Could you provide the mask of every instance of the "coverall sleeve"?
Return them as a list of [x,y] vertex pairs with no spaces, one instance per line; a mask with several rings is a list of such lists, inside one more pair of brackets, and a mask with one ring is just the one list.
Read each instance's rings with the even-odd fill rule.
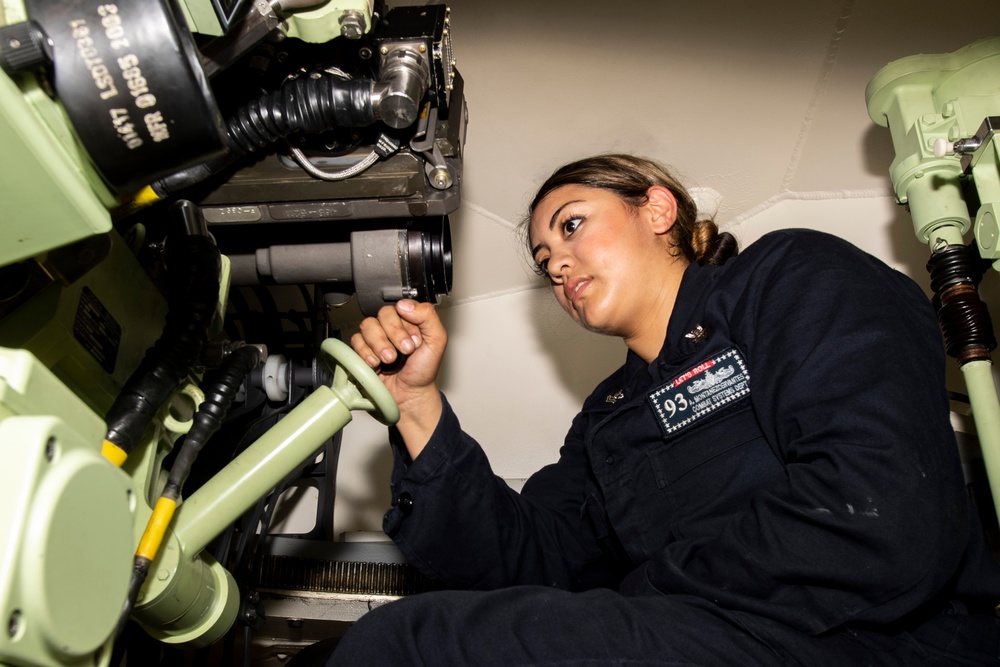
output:
[[562,448],[559,462],[540,470],[528,480],[521,495],[513,490],[500,478],[495,476],[481,447],[464,432],[446,399],[442,418],[424,451],[410,462],[397,442],[392,484],[393,506],[385,515],[383,528],[410,561],[426,574],[453,588],[483,590],[522,584],[548,585],[570,590],[617,585],[619,575],[608,574],[607,560],[584,513],[587,466],[577,419]]
[[622,590],[628,593],[691,593],[728,607],[765,615],[816,635],[849,621],[894,623],[941,592],[958,567],[969,539],[970,522],[945,389],[943,345],[929,301],[911,280],[836,239],[806,237],[776,245],[743,280],[743,290],[731,308],[732,339],[748,353],[752,404],[765,437],[786,469],[782,483],[758,492],[743,512],[732,519],[721,534],[692,543],[669,545],[625,580]]

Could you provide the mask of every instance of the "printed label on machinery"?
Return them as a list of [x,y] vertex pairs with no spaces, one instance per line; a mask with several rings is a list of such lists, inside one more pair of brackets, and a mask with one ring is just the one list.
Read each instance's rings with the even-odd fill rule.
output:
[[694,424],[707,415],[750,394],[749,373],[745,361],[738,350],[731,348],[717,356],[700,363],[661,386],[648,395],[649,402],[665,435],[671,435]]
[[93,292],[89,288],[83,287],[73,327],[74,338],[88,351],[107,373],[112,373],[115,367],[122,334],[121,326]]

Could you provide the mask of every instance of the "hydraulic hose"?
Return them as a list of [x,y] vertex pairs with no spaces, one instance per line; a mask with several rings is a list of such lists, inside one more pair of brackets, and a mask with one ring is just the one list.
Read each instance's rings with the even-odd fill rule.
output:
[[207,330],[214,316],[219,296],[221,268],[221,255],[195,205],[188,201],[177,201],[170,210],[176,216],[175,229],[166,245],[168,314],[162,334],[127,381],[106,415],[107,432],[104,447],[104,454],[119,466],[138,442],[149,423],[165,402],[184,380],[197,359],[207,338]]
[[948,354],[957,359],[961,367],[971,361],[990,360],[990,354],[997,344],[990,315],[987,306],[978,293],[978,286],[987,265],[971,247],[960,245],[949,245],[932,253],[927,265],[931,278],[931,288],[935,295],[934,303]]
[[380,119],[373,102],[373,81],[369,79],[345,79],[331,75],[325,75],[318,78],[299,78],[288,81],[278,90],[261,96],[237,109],[227,121],[227,155],[215,161],[194,166],[159,180],[150,186],[156,198],[165,198],[197,183],[222,170],[241,156],[267,148],[280,139],[299,132],[320,133],[338,127],[368,127]]

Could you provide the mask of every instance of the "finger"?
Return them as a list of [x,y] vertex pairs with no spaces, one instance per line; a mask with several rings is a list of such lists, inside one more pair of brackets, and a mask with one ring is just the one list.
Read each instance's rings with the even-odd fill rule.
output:
[[362,333],[359,332],[352,335],[350,343],[356,354],[364,360],[373,369],[378,367],[381,362],[377,355],[368,343]]
[[378,372],[383,375],[392,375],[401,371],[409,358],[409,355],[402,354],[398,354],[394,362],[383,362],[378,368]]
[[[411,354],[417,346],[411,335],[412,326],[402,319],[396,308],[388,305],[379,310],[377,317],[379,323],[387,339],[395,349],[400,351],[404,354]],[[390,360],[381,354],[382,360],[390,362],[395,359],[395,353]]]
[[402,320],[409,325],[408,329],[414,344],[418,348],[426,340],[443,344],[447,339],[446,331],[433,304],[417,302],[407,298],[396,303],[395,311]]
[[364,341],[380,362],[391,362],[395,360],[397,355],[397,349],[394,343],[390,330],[401,330],[402,324],[398,321],[394,326],[390,323],[385,323],[379,318],[368,317],[362,321],[359,329]]

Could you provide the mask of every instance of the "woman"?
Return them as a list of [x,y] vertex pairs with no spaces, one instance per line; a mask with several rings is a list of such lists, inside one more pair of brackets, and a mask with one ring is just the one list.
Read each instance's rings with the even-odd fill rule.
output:
[[622,338],[629,348],[625,364],[597,387],[574,420],[557,462],[537,472],[517,495],[492,474],[482,450],[465,432],[434,383],[448,337],[432,307],[405,300],[365,321],[351,345],[375,369],[406,357],[398,372],[381,372],[402,413],[394,434],[393,506],[383,526],[412,564],[455,590],[408,597],[367,614],[344,638],[329,664],[485,665],[707,664],[711,665],[1000,664],[1000,629],[991,609],[1000,599],[1000,570],[987,550],[964,490],[944,387],[942,346],[932,310],[913,282],[837,238],[810,231],[783,231],[766,236],[735,257],[733,238],[698,218],[692,199],[668,172],[649,160],[625,155],[605,155],[565,165],[543,184],[530,208],[527,237],[534,261],[566,313],[589,330]]

